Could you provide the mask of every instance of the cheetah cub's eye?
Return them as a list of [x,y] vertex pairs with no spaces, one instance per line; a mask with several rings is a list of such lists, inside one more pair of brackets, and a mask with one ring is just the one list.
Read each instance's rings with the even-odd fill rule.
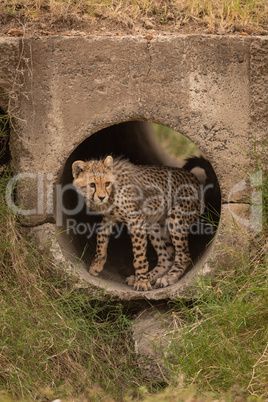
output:
[[93,182],[89,183],[89,185],[91,188],[95,188],[96,186],[97,185]]
[[109,187],[111,184],[112,183],[108,181],[105,183],[105,187]]

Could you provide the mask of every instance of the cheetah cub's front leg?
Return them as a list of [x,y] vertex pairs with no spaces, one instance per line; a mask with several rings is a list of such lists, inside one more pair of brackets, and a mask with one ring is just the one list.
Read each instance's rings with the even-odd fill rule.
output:
[[108,218],[103,218],[100,228],[98,229],[97,238],[97,242],[96,253],[93,261],[89,269],[89,273],[94,276],[98,276],[103,269],[105,263],[107,258],[107,249],[110,236],[112,231],[113,225],[114,224],[107,219]]

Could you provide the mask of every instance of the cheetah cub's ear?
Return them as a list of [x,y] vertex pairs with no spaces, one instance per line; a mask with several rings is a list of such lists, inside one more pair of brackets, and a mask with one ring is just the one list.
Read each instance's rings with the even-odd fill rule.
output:
[[75,180],[83,170],[84,171],[86,167],[86,163],[82,161],[78,160],[80,161],[75,161],[72,165],[72,173]]
[[104,161],[104,167],[108,170],[112,171],[113,165],[113,160],[112,156],[107,156],[105,160]]

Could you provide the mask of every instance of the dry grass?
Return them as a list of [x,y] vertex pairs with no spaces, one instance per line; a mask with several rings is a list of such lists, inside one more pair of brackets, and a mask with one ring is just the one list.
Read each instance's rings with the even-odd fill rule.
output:
[[5,170],[0,179],[0,392],[0,402],[61,399],[66,402],[109,401],[186,401],[191,402],[214,401],[233,401],[264,402],[268,399],[267,386],[268,364],[267,345],[268,329],[267,300],[267,273],[268,263],[267,252],[268,204],[267,143],[264,143],[261,155],[257,156],[255,169],[264,171],[262,184],[264,224],[263,233],[252,244],[249,258],[241,255],[239,263],[235,262],[225,269],[219,260],[219,272],[214,284],[206,279],[200,289],[200,297],[190,306],[179,301],[173,303],[173,316],[183,323],[175,334],[166,356],[169,388],[157,394],[157,386],[149,380],[145,381],[137,367],[130,334],[130,316],[121,306],[108,302],[104,304],[84,293],[75,291],[72,281],[53,266],[48,255],[42,254],[23,238],[16,218],[5,205],[4,194],[9,177]]
[[[185,401],[193,402],[212,401],[232,401],[265,402],[268,396],[266,382],[268,372],[267,349],[268,322],[267,309],[267,247],[265,231],[252,249],[250,260],[243,255],[238,265],[233,264],[231,269],[220,266],[218,278],[214,284],[206,280],[200,290],[200,298],[190,306],[178,301],[173,303],[173,314],[176,320],[183,322],[179,330],[173,334],[173,340],[165,355],[169,387],[157,394],[157,385],[149,379],[145,381],[137,366],[130,335],[130,318],[120,305],[108,302],[104,304],[84,293],[75,291],[71,280],[53,266],[48,255],[42,254],[23,238],[16,218],[5,205],[4,194],[9,177],[5,172],[0,179],[0,331],[0,401],[46,401],[61,398],[64,402],[111,401]],[[267,218],[268,177],[264,174],[263,195],[264,214]],[[264,146],[263,155],[256,160],[256,169],[265,171],[267,157]]]
[[[0,331],[0,401],[15,400],[37,400],[45,401],[63,397],[74,397],[79,394],[83,394],[84,400],[94,400],[98,397],[121,399],[127,392],[131,394],[141,379],[131,349],[129,321],[123,312],[121,305],[99,302],[97,297],[92,297],[85,293],[73,290],[74,280],[59,272],[45,252],[41,253],[20,234],[20,228],[14,215],[5,205],[4,194],[8,176],[0,178]],[[120,384],[119,388],[113,385]]]
[[0,11],[2,15],[2,21],[6,21],[7,16],[12,17],[20,25],[29,29],[35,25],[35,29],[82,29],[90,33],[114,30],[130,34],[150,31],[157,32],[167,31],[171,33],[180,32],[198,32],[223,34],[237,32],[235,31],[251,34],[268,34],[268,12],[266,0],[161,0],[135,0],[131,1],[115,0],[40,0],[36,1],[30,0],[0,0]]

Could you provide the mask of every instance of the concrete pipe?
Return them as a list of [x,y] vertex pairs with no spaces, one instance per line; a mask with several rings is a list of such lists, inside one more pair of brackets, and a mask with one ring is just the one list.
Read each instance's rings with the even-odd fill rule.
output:
[[[134,121],[111,126],[92,135],[81,143],[71,154],[68,158],[58,181],[59,188],[62,189],[58,201],[56,219],[58,230],[61,234],[58,238],[60,244],[65,253],[75,262],[82,256],[85,271],[93,260],[96,247],[96,233],[101,217],[87,209],[75,190],[71,185],[73,179],[71,168],[73,161],[82,160],[98,159],[107,155],[122,156],[137,164],[175,165],[182,166],[184,162],[179,163],[165,155],[155,139],[149,123]],[[176,284],[166,289],[156,289],[146,292],[137,292],[125,284],[126,278],[134,273],[132,247],[130,238],[126,228],[123,224],[116,225],[109,243],[108,258],[100,277],[95,278],[88,274],[86,276],[88,281],[112,293],[115,290],[120,293],[120,297],[127,299],[142,297],[150,299],[168,298],[171,294],[175,295],[188,284],[189,276],[195,277],[203,272],[203,266],[213,247],[213,239],[216,233],[219,220],[221,203],[219,186],[216,178],[214,191],[210,203],[210,207],[214,212],[214,223],[210,224],[204,220],[192,226],[189,241],[190,252],[193,265],[185,276]],[[150,270],[156,265],[157,261],[155,252],[149,242],[148,255]],[[200,179],[202,184],[201,172]]]
[[[267,135],[267,98],[266,94],[268,42],[267,37],[254,37],[195,35],[164,36],[158,35],[149,40],[141,36],[113,37],[92,37],[4,38],[0,39],[0,86],[3,90],[0,100],[0,107],[7,107],[12,118],[10,146],[13,169],[17,186],[16,202],[25,224],[29,226],[42,243],[50,242],[50,248],[58,265],[81,278],[91,291],[98,288],[105,289],[106,294],[121,300],[191,297],[196,293],[196,280],[206,274],[212,276],[216,266],[229,263],[229,251],[235,249],[235,254],[247,251],[251,236],[256,234],[259,223],[253,208],[255,176],[250,176],[255,151]],[[130,242],[126,234],[112,241],[106,270],[102,279],[93,278],[85,271],[94,249],[94,237],[85,240],[86,235],[58,234],[59,228],[67,229],[67,210],[72,208],[76,195],[71,188],[61,195],[59,188],[72,182],[70,167],[73,160],[100,156],[104,153],[123,154],[133,162],[165,164],[169,163],[151,136],[145,122],[154,122],[171,128],[184,135],[198,146],[207,157],[214,169],[221,193],[220,219],[217,230],[210,239],[203,236],[194,237],[191,241],[191,251],[194,265],[176,285],[148,292],[136,292],[122,283],[132,268]],[[150,249],[149,255],[152,266],[156,257]],[[76,218],[84,222],[84,212],[80,211]],[[90,217],[91,226],[98,221]],[[86,265],[79,260],[82,254]]]

